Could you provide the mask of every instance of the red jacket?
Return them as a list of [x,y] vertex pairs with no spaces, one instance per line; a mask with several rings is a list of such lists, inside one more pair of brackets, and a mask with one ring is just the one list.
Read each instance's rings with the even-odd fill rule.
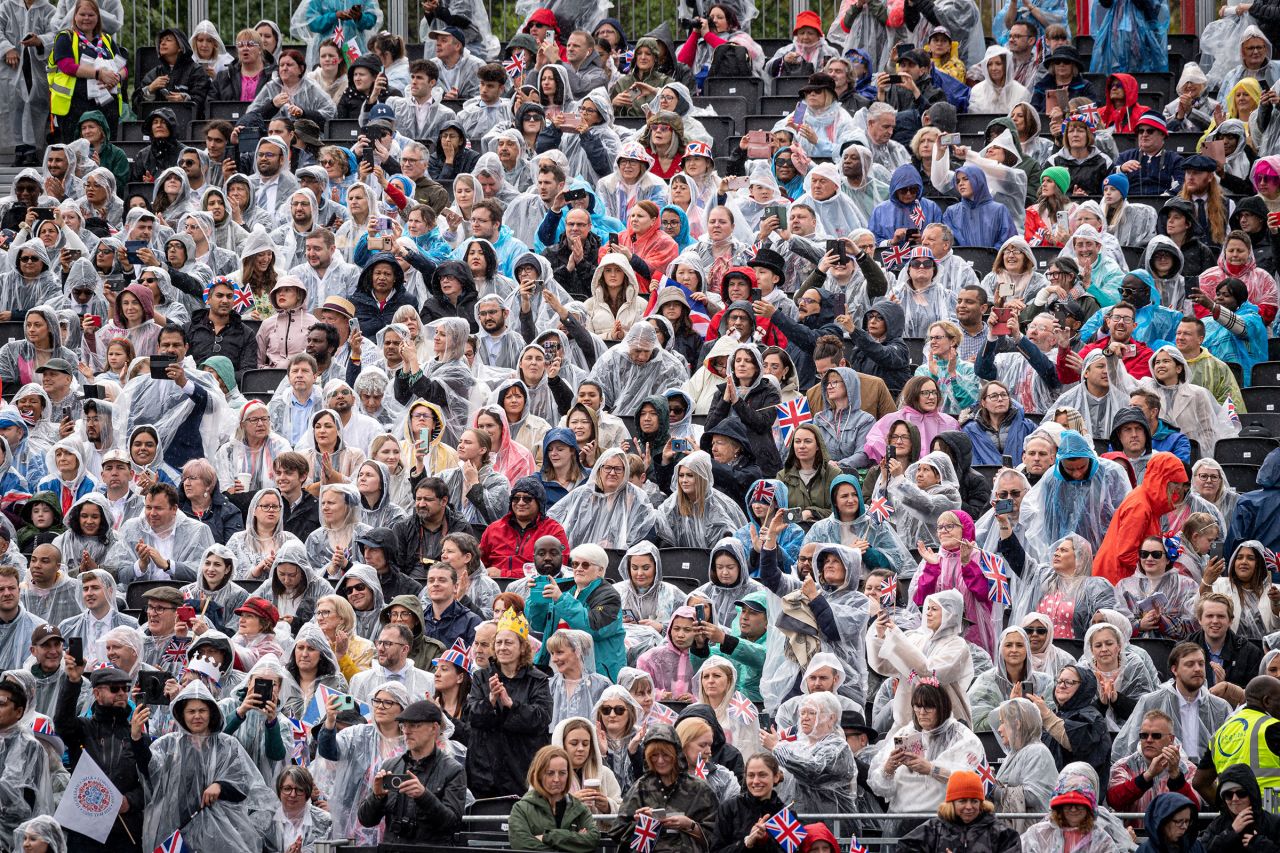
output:
[[1138,550],[1145,537],[1161,535],[1160,518],[1172,510],[1166,489],[1170,483],[1188,483],[1189,479],[1182,461],[1170,452],[1155,452],[1146,467],[1142,483],[1128,495],[1118,507],[1094,560],[1093,575],[1107,578],[1113,585],[1133,574],[1138,563]]
[[524,576],[523,567],[525,563],[533,563],[534,544],[541,536],[553,536],[562,542],[566,561],[570,548],[566,534],[560,523],[541,513],[531,528],[521,529],[510,511],[500,519],[488,525],[483,532],[479,544],[483,563],[486,567],[499,569],[503,578],[519,578]]
[[[1151,110],[1139,104],[1139,85],[1132,75],[1124,73],[1108,75],[1100,113],[1102,128],[1112,128],[1117,133],[1136,133],[1138,119]],[[1111,104],[1110,90],[1116,82],[1121,84],[1125,94],[1125,103],[1122,109]]]
[[[1145,343],[1131,339],[1130,343],[1136,346],[1135,353],[1122,359],[1127,371],[1135,380],[1151,376],[1149,363],[1154,353]],[[1080,381],[1081,374],[1066,365],[1065,358],[1068,352],[1067,348],[1060,348],[1057,357],[1057,372],[1060,381],[1065,385]],[[1109,335],[1082,348],[1077,354],[1083,359],[1093,350],[1103,349],[1112,342]]]

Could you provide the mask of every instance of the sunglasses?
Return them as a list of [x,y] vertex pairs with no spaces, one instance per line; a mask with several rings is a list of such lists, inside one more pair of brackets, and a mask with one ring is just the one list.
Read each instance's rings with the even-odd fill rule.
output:
[[1244,800],[1248,799],[1248,793],[1241,789],[1232,789],[1219,793],[1223,800],[1237,799]]
[[112,693],[121,693],[128,692],[131,685],[116,683],[114,684],[99,685],[104,689]]
[[510,501],[512,503],[531,503],[535,502],[535,497],[525,494],[516,494],[511,496]]
[[1044,627],[1028,627],[1023,630],[1029,635],[1034,635],[1039,636],[1048,634],[1048,629]]
[[1165,556],[1164,552],[1159,550],[1152,551],[1144,550],[1140,550],[1138,553],[1140,559],[1156,559]]
[[349,593],[358,591],[361,592],[368,591],[368,586],[361,583],[357,583],[345,587],[345,591]]
[[599,710],[601,715],[611,715],[624,716],[627,712],[626,706],[601,706]]
[[1149,732],[1140,732],[1138,736],[1140,740],[1161,740],[1165,737],[1165,733]]

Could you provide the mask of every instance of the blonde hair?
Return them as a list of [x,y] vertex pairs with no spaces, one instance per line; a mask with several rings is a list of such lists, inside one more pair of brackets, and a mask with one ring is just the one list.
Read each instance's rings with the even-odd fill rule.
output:
[[683,747],[695,740],[708,734],[712,734],[712,729],[706,721],[696,717],[689,717],[679,722],[676,727],[676,733]]
[[335,613],[340,622],[340,628],[350,634],[354,629],[356,622],[355,611],[347,599],[335,594],[322,596],[317,602],[317,606],[322,603],[328,603],[334,607]]
[[[957,815],[954,802],[944,802],[937,808],[937,814],[939,818],[950,823],[958,823],[959,819]],[[984,799],[981,804],[981,812],[985,814],[995,814],[995,805],[991,801]]]

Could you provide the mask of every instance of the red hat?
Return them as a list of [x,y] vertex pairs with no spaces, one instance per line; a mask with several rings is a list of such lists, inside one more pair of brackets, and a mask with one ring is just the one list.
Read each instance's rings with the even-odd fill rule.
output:
[[256,616],[268,623],[264,627],[264,631],[273,631],[276,624],[279,620],[278,610],[272,603],[261,597],[250,597],[239,607],[234,610],[235,614]]
[[1170,133],[1169,132],[1166,121],[1161,114],[1152,111],[1148,111],[1139,118],[1136,123],[1136,127],[1140,127],[1145,126],[1153,128],[1166,136]]
[[796,18],[795,24],[792,31],[793,36],[800,28],[808,27],[817,30],[820,36],[825,36],[822,25],[822,20],[817,11],[807,10],[799,13]]

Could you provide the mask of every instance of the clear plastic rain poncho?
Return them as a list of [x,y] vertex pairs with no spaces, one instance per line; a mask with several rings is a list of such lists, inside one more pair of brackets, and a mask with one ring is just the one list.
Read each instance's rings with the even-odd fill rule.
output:
[[554,731],[559,723],[571,717],[587,717],[604,689],[611,684],[609,678],[597,672],[593,638],[587,631],[561,628],[555,632],[569,642],[574,653],[581,662],[581,675],[572,694],[567,693],[565,680],[552,662],[553,674],[548,683],[553,705],[549,730]]
[[915,288],[910,282],[909,267],[904,267],[896,283],[890,282],[890,296],[902,307],[905,323],[902,334],[906,337],[926,338],[928,326],[942,317],[946,317],[953,313],[957,292],[946,284],[935,261],[933,277],[924,288]]
[[371,566],[361,563],[355,563],[346,572],[339,583],[340,588],[349,579],[356,579],[368,586],[373,600],[372,606],[367,610],[355,610],[356,620],[356,633],[367,640],[375,641],[382,628],[381,613],[386,604],[377,572]]
[[[657,537],[662,547],[677,548],[700,548],[730,535],[748,522],[743,511],[732,499],[714,487],[712,460],[707,452],[699,450],[681,458],[675,465],[671,484],[672,494],[664,500],[657,513],[656,528]],[[691,498],[684,495],[679,484],[680,473],[686,471],[693,476],[695,497]]]
[[[281,617],[313,613],[317,602],[323,596],[333,594],[333,587],[324,579],[322,570],[312,563],[304,546],[297,541],[286,541],[276,553],[268,578],[252,594],[270,601],[276,608]],[[298,566],[302,575],[297,587],[290,591],[278,578],[278,568],[286,563]]]
[[24,718],[0,732],[0,801],[0,838],[10,837],[18,823],[35,815],[52,813],[54,807],[53,794],[45,749],[33,733],[31,721]]
[[[920,730],[908,715],[908,723],[893,728],[893,737],[903,736],[920,742],[924,757],[935,767],[946,771],[971,770],[985,752],[979,738],[954,716],[942,722],[932,730]],[[884,769],[891,749],[881,749],[871,760],[867,781],[871,789],[889,802],[889,813],[931,811],[943,802],[945,795],[945,784],[932,775],[899,770],[892,775],[886,775]],[[910,694],[910,687],[904,682],[897,695]]]
[[392,523],[405,517],[405,511],[392,501],[392,479],[388,467],[383,463],[376,460],[368,459],[361,463],[356,473],[367,466],[376,472],[379,481],[378,501],[374,507],[366,507],[362,496],[360,513],[362,522],[372,528],[390,527]]
[[[1048,810],[1057,773],[1053,756],[1041,740],[1043,726],[1039,710],[1033,702],[1024,698],[1009,699],[999,705],[995,712],[997,719],[993,726],[999,744],[1005,754],[996,774],[998,782],[990,797],[997,805],[999,811],[1014,812],[1042,812]],[[1048,700],[1051,693],[1038,693]]]
[[[601,719],[598,708],[607,703],[612,705],[621,702],[631,709],[633,720],[632,726],[620,736],[615,738],[606,734],[600,740],[603,761],[613,772],[622,790],[627,791],[635,780],[634,770],[628,748],[632,737],[643,722],[645,717],[644,710],[624,685],[614,684],[605,689],[598,699],[589,717],[592,721]],[[644,673],[625,666],[620,672],[620,681],[623,673]]]
[[830,491],[835,506],[834,496],[841,486],[850,484],[858,496],[858,511],[853,520],[841,520],[837,511],[813,524],[805,538],[805,542],[827,542],[851,546],[856,539],[866,539],[874,549],[884,557],[888,568],[892,568],[899,577],[910,578],[916,573],[917,561],[912,558],[908,548],[892,523],[879,521],[866,512],[859,481],[851,475],[841,474],[832,480]]
[[[1091,73],[1110,74],[1118,71],[1133,72],[1168,72],[1167,38],[1170,24],[1170,9],[1167,3],[1139,3],[1134,0],[1112,0],[1106,4],[1096,1],[1091,4],[1091,19],[1095,41],[1089,69]],[[1156,12],[1153,18],[1143,11],[1142,6],[1148,6]]]
[[[737,616],[736,603],[749,593],[766,590],[759,582],[751,579],[749,555],[745,546],[732,535],[719,540],[711,550],[708,563],[709,580],[694,590],[689,597],[701,597],[711,602],[713,620],[725,629],[731,629]],[[723,585],[716,579],[715,562],[719,554],[727,554],[737,563],[739,570],[736,580],[731,585]]]
[[[188,649],[188,670],[201,676],[206,684],[219,700],[232,696],[244,682],[247,674],[234,668],[235,657],[230,638],[227,634],[215,629],[210,629],[192,641]],[[206,656],[206,650],[210,651],[215,649],[222,653],[223,661],[220,669],[215,673],[211,657],[207,662],[209,666],[202,667],[196,663],[198,659]]]
[[[895,727],[906,725],[913,719],[910,704],[911,678],[914,673],[930,674],[937,678],[941,688],[951,697],[954,717],[967,723],[971,717],[967,691],[974,677],[974,665],[968,642],[963,637],[964,599],[958,590],[945,590],[926,597],[924,625],[905,634],[896,625],[889,628],[883,640],[878,637],[874,624],[867,631],[868,665],[878,673],[888,678],[899,677],[900,683],[893,701]],[[935,631],[927,626],[929,604],[935,604],[942,609],[941,621]]]
[[[1115,604],[1115,588],[1107,579],[1092,576],[1093,546],[1080,534],[1071,533],[1048,544],[1045,554],[1046,562],[1025,566],[1021,581],[1015,587],[1011,618],[1020,624],[1023,618],[1033,612],[1045,613],[1051,621],[1053,635],[1063,638],[1079,638],[1087,628],[1093,614],[1104,608],[1112,608]],[[1069,574],[1055,568],[1054,554],[1063,542],[1071,543],[1075,556],[1075,571]]]
[[[696,703],[704,704],[713,709],[727,742],[738,750],[746,759],[762,749],[758,716],[753,713],[746,719],[731,710],[731,702],[736,698],[742,698],[742,694],[737,691],[738,671],[733,662],[719,654],[713,654],[704,661],[695,676],[692,688]],[[718,669],[728,677],[728,687],[721,702],[715,704],[703,689],[701,676],[710,669]]]
[[[239,617],[234,611],[249,598],[249,593],[234,581],[237,566],[233,552],[226,546],[214,543],[204,550],[197,568],[195,582],[185,586],[180,590],[185,600],[194,599],[198,601],[197,609],[202,612],[208,601],[219,608],[221,624],[228,634],[234,634],[238,629]],[[205,575],[204,562],[211,555],[217,557],[227,566],[227,572],[216,589],[211,588]]]
[[20,824],[14,832],[12,850],[25,850],[23,843],[26,836],[30,835],[48,845],[48,853],[67,853],[67,844],[64,832],[61,827],[53,817],[42,815],[30,819]]
[[968,694],[973,720],[973,729],[979,732],[994,731],[999,723],[995,713],[997,707],[1009,699],[1013,685],[1009,678],[1002,650],[1007,639],[1012,636],[1017,637],[1022,643],[1027,655],[1024,665],[1026,676],[1022,680],[1034,681],[1034,693],[1045,698],[1052,708],[1054,679],[1046,674],[1031,670],[1029,639],[1024,629],[1015,625],[1005,629],[1000,634],[993,658],[993,668],[977,676],[969,689]]
[[292,729],[288,716],[279,709],[287,698],[293,685],[276,654],[268,653],[261,657],[248,673],[241,689],[231,696],[220,700],[218,704],[224,719],[229,720],[235,715],[246,693],[253,688],[255,680],[260,676],[266,679],[274,679],[279,685],[275,730],[269,736],[283,738],[287,757],[282,760],[273,760],[267,756],[266,740],[268,736],[267,723],[268,719],[264,712],[255,708],[248,711],[231,736],[236,739],[259,771],[265,784],[273,785],[280,771],[289,761],[288,757],[292,744]]
[[336,547],[348,548],[349,560],[359,559],[359,549],[354,540],[372,528],[360,521],[360,495],[354,486],[346,483],[332,483],[321,486],[319,498],[322,502],[328,492],[333,491],[341,495],[348,511],[345,517],[336,525],[330,528],[321,515],[321,526],[308,535],[305,545],[309,563],[322,573],[328,572]]
[[[1080,533],[1095,551],[1108,530],[1110,520],[1130,490],[1127,474],[1115,463],[1097,458],[1090,442],[1076,430],[1064,430],[1060,437],[1056,463],[1023,499],[1025,508],[1028,504],[1035,514],[1027,535],[1030,548],[1051,556],[1051,544],[1072,532]],[[1073,459],[1090,459],[1088,472],[1083,480],[1071,480],[1065,475],[1064,461]]]
[[[158,431],[160,447],[169,446],[194,409],[193,399],[173,382],[166,380],[154,380],[144,372],[128,381],[116,400],[113,412],[113,427],[116,435],[129,435],[138,425],[151,425]],[[232,434],[236,426],[236,417],[228,407],[216,377],[199,369],[192,357],[188,356],[182,365],[189,382],[199,382],[209,398],[199,426],[205,458],[213,459],[225,436]]]
[[784,780],[779,794],[785,801],[794,800],[796,812],[807,814],[854,813],[853,783],[858,775],[857,765],[844,737],[841,722],[842,707],[837,697],[830,693],[812,693],[801,699],[796,741],[779,742],[773,750],[784,772]]
[[442,333],[445,337],[444,350],[440,359],[423,367],[426,378],[438,384],[444,392],[446,400],[446,415],[444,443],[453,446],[466,428],[468,415],[471,409],[471,397],[476,381],[465,359],[465,350],[469,329],[467,321],[461,318],[445,318],[429,324],[426,328],[432,337]]
[[316,686],[323,685],[339,692],[345,693],[349,692],[348,682],[342,673],[336,653],[319,627],[313,622],[306,622],[296,631],[291,658],[295,653],[300,643],[319,653],[321,657],[315,681],[305,688],[292,674],[290,667],[286,665],[288,689],[282,685],[279,705],[286,716],[300,719],[313,698]]
[[[1098,611],[1108,620],[1092,625],[1084,635],[1083,652],[1079,660],[1080,665],[1088,668],[1098,679],[1100,684],[1108,680],[1119,694],[1135,699],[1155,690],[1161,680],[1150,657],[1133,648],[1129,643],[1131,630],[1127,618],[1112,609]],[[1091,648],[1091,640],[1101,631],[1109,631],[1117,636],[1120,649],[1120,665],[1118,670],[1106,674],[1097,669]],[[1108,707],[1104,716],[1110,733],[1118,732],[1123,719],[1118,718],[1113,705]],[[1118,617],[1114,623],[1108,618],[1111,613]]]
[[284,512],[277,513],[275,527],[266,537],[260,537],[256,529],[255,522],[258,505],[265,496],[272,495],[284,506],[284,501],[278,489],[270,487],[258,491],[251,500],[246,515],[246,529],[232,534],[227,543],[235,560],[235,571],[233,578],[237,580],[249,578],[252,570],[263,560],[276,554],[288,543],[302,544],[295,535],[284,530]]
[[[204,683],[197,679],[181,689],[172,702],[172,713],[179,729],[150,743],[150,757],[143,781],[147,802],[141,847],[153,850],[178,828],[192,850],[216,850],[231,853],[258,853],[273,827],[277,799],[235,737],[222,733],[225,719]],[[187,703],[203,701],[210,709],[208,733],[197,735],[188,729],[183,713]],[[215,782],[221,785],[224,794],[210,806],[201,809],[201,794]],[[244,798],[232,803],[232,789]]]
[[[942,451],[931,451],[923,459],[908,466],[903,477],[891,479],[888,486],[888,494],[897,512],[893,521],[903,541],[910,543],[922,541],[934,548],[938,543],[936,528],[937,520],[942,513],[960,509],[962,504],[954,464],[948,454]],[[917,486],[916,473],[922,465],[932,467],[938,476],[940,482],[926,490]]]
[[[561,524],[571,542],[592,542],[605,548],[624,549],[647,537],[657,521],[657,514],[644,490],[630,482],[625,473],[619,487],[611,492],[606,492],[602,484],[601,468],[611,460],[626,466],[626,454],[618,448],[609,448],[598,458],[589,482],[572,490],[548,511],[548,516]],[[647,323],[642,326],[652,329]]]
[[[621,416],[634,415],[645,398],[662,394],[669,388],[682,386],[689,378],[688,370],[680,356],[660,346],[655,328],[650,323],[639,323],[629,328],[620,344],[606,351],[597,361],[588,378],[600,385],[610,411]],[[634,361],[632,353],[649,352],[649,359],[644,362]]]
[[[381,842],[383,826],[365,827],[360,825],[356,814],[359,804],[372,787],[373,776],[383,763],[404,753],[405,745],[403,736],[384,737],[373,722],[349,727],[337,733],[338,760],[318,758],[313,763],[313,772],[328,800],[333,822],[334,838],[352,838],[357,845],[375,845]],[[373,694],[384,693],[395,698],[403,710],[412,701],[404,686],[396,682],[385,682]]]
[[[1072,853],[1130,853],[1138,846],[1129,836],[1124,824],[1106,807],[1098,805],[1095,812],[1095,826],[1088,836],[1073,842]],[[1100,786],[1097,774],[1090,765],[1083,762],[1070,762],[1056,776],[1050,798],[1060,794],[1079,791],[1097,804]],[[1064,830],[1046,818],[1036,823],[1022,834],[1023,850],[1053,851],[1067,849]]]
[[[118,538],[111,525],[113,515],[105,495],[99,492],[89,492],[75,501],[65,517],[66,530],[57,536],[53,543],[61,551],[64,569],[78,571],[85,552],[96,563],[101,563]],[[91,536],[82,533],[78,520],[79,512],[88,504],[96,506],[102,514],[101,534]]]

